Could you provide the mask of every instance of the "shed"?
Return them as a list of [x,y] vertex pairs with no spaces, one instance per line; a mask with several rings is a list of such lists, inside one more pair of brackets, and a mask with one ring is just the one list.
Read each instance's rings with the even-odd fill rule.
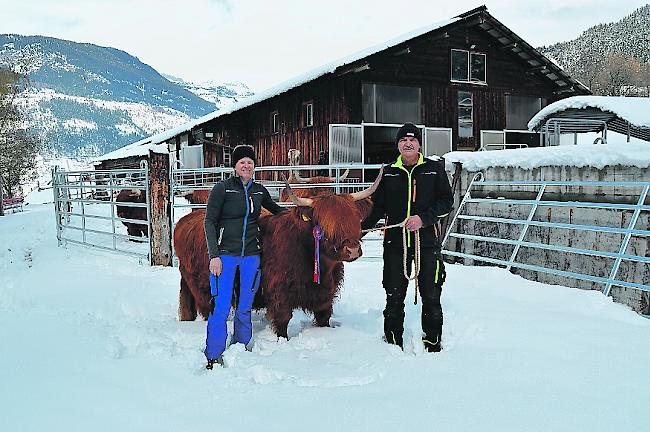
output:
[[605,142],[607,130],[616,132],[627,136],[628,143],[631,137],[650,142],[650,98],[638,97],[582,96],[573,96],[550,104],[533,117],[528,124],[529,130],[540,131],[545,135],[548,145],[557,142],[557,135],[568,133],[602,132]]

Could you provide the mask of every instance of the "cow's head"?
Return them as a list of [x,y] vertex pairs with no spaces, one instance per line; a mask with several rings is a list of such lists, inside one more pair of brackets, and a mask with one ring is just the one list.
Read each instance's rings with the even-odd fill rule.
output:
[[288,182],[286,182],[286,189],[292,202],[299,208],[294,211],[299,212],[303,220],[309,220],[312,226],[319,225],[323,232],[323,237],[320,242],[321,254],[329,259],[337,261],[354,261],[362,255],[361,244],[361,221],[367,217],[372,209],[372,205],[368,199],[376,189],[383,173],[383,166],[373,185],[364,190],[348,194],[336,194],[332,193],[312,198],[299,198],[293,192]]

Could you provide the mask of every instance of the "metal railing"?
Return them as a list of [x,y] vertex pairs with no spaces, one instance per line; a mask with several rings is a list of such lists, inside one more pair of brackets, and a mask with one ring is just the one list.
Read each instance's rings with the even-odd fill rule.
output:
[[[602,293],[609,296],[612,286],[632,288],[650,292],[650,285],[642,281],[627,281],[619,278],[619,270],[622,262],[650,264],[650,257],[642,256],[627,252],[631,239],[641,237],[650,239],[650,230],[637,227],[641,213],[650,211],[650,205],[645,204],[650,187],[650,182],[562,181],[487,181],[481,173],[477,173],[472,180],[464,196],[443,240],[443,253],[450,256],[504,266],[509,270],[513,268],[545,273],[602,284]],[[522,247],[554,252],[610,259],[613,263],[606,277],[575,271],[562,270],[545,266],[543,262],[534,264],[517,261]],[[543,243],[538,241],[525,241],[530,227],[537,227],[578,232],[594,232],[621,235],[620,246],[614,251],[610,251]],[[567,207],[579,209],[597,209],[631,213],[628,224],[622,228],[600,225],[593,225],[535,220],[536,211],[542,207]],[[579,201],[565,201],[554,199],[542,199],[550,189],[558,190],[559,187],[569,188],[611,187],[628,190],[627,197],[636,197],[633,204],[605,202]],[[508,259],[498,258],[471,253],[459,252],[448,248],[449,238],[454,238],[460,241],[483,242],[514,247]],[[460,233],[458,221],[478,221],[489,224],[497,224],[522,227],[516,240],[494,236]],[[519,219],[515,218],[464,214],[469,203],[495,205],[530,206],[527,217]],[[503,198],[497,196],[521,187],[538,190],[534,199]],[[472,195],[486,195],[485,190],[490,187],[498,189],[489,193],[498,197],[478,197]],[[629,190],[634,188],[641,191],[635,194]],[[625,220],[621,217],[615,220]]]
[[[58,246],[64,246],[69,243],[125,254],[149,261],[150,249],[151,225],[148,170],[146,161],[142,161],[139,169],[66,171],[54,166],[52,179]],[[132,208],[146,208],[146,220],[117,217],[117,206]],[[145,202],[118,202],[115,195],[123,190],[137,190],[145,194]],[[121,222],[146,226],[148,236],[144,238],[123,233],[126,229]]]
[[477,150],[482,151],[498,150],[515,149],[528,148],[528,144],[522,143],[506,143],[502,144],[493,143],[489,144],[484,144]]
[[560,145],[560,135],[568,133],[574,133],[574,144],[577,144],[577,133],[581,133],[599,131],[603,133],[599,140],[605,145],[607,141],[607,132],[608,130],[607,123],[603,120],[584,118],[576,118],[554,117],[548,119],[544,125],[540,129],[541,134],[540,138],[541,142],[540,144],[545,146],[554,145]]

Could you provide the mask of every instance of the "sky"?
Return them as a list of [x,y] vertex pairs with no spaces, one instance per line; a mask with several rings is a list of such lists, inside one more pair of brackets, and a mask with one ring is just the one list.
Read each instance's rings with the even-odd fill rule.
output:
[[437,2],[429,0],[404,1],[384,0],[330,0],[326,2],[283,0],[138,0],[22,0],[0,0],[0,10],[10,11],[10,19],[3,20],[0,32],[27,35],[41,35],[117,48],[132,54],[162,73],[170,74],[190,81],[243,82],[255,91],[260,91],[342,57],[436,22],[446,20],[486,3],[489,12],[533,46],[547,45],[576,38],[581,32],[598,23],[617,21],[649,1],[620,0],[615,2],[602,0],[515,0]]

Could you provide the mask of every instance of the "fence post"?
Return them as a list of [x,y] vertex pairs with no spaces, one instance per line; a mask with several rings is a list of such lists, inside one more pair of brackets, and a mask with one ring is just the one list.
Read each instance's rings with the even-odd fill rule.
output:
[[634,230],[636,224],[641,212],[641,208],[644,204],[650,189],[650,185],[645,185],[641,193],[635,209],[628,225],[627,230],[622,240],[620,248],[612,268],[606,285],[603,290],[604,296],[609,296],[610,291],[619,269],[622,260],[621,256],[625,254],[631,238],[631,231]]
[[529,222],[531,222],[537,210],[540,201],[545,191],[546,184],[542,184],[540,188],[536,197],[535,202],[532,206],[525,224],[524,223],[516,244],[506,267],[506,271],[511,271],[512,265],[514,263],[522,243],[527,233],[529,226]]
[[156,153],[150,151],[149,155],[148,174],[148,187],[150,195],[150,212],[151,218],[150,222],[151,226],[150,241],[150,261],[151,265],[172,266],[171,239],[171,207],[169,178],[170,174],[169,155]]
[[57,241],[58,246],[62,246],[62,236],[61,232],[62,230],[61,226],[60,205],[59,181],[58,171],[59,173],[59,167],[55,165],[52,169],[52,177],[53,201],[55,216],[56,223]]

